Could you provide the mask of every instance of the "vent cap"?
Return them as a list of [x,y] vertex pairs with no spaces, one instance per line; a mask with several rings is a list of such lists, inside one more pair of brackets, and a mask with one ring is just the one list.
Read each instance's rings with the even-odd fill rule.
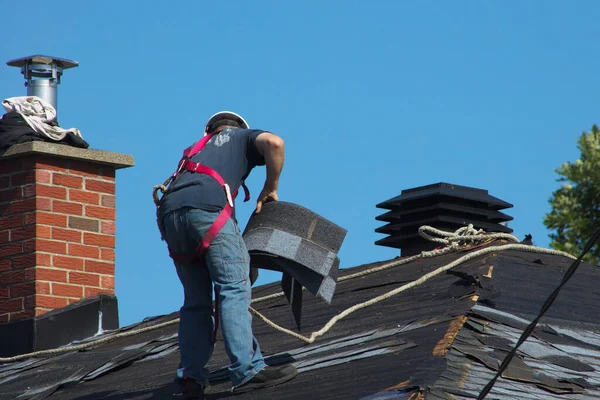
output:
[[378,204],[378,208],[389,210],[375,219],[388,223],[374,231],[390,235],[374,243],[378,245],[401,249],[401,256],[417,255],[422,251],[432,249],[440,245],[420,237],[418,230],[420,226],[427,225],[444,230],[454,231],[461,227],[471,224],[477,229],[483,229],[489,232],[496,232],[513,233],[512,229],[504,224],[514,218],[500,211],[514,206],[509,203],[490,195],[487,190],[451,184],[444,182],[405,190],[398,196]]

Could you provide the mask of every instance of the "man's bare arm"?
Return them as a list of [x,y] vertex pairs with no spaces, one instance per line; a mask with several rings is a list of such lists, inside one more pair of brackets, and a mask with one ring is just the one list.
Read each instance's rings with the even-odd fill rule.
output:
[[257,136],[255,143],[260,154],[264,156],[266,168],[266,178],[264,186],[257,200],[256,213],[260,212],[264,203],[270,201],[278,201],[277,190],[280,177],[284,162],[284,142],[280,137],[268,132],[264,132]]

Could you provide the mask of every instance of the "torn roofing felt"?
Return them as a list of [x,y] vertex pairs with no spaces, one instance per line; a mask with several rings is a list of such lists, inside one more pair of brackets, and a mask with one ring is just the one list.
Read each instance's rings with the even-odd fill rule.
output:
[[[235,396],[240,399],[456,399],[474,399],[491,377],[527,322],[535,316],[544,300],[560,280],[570,260],[560,256],[535,254],[510,250],[475,258],[410,290],[355,312],[342,319],[325,335],[309,345],[278,331],[254,318],[253,329],[269,364],[294,363],[301,373],[294,380],[279,386]],[[141,399],[170,397],[175,389],[172,380],[179,361],[176,323],[155,330],[117,339],[83,351],[0,365],[0,399]],[[492,390],[489,399],[537,398],[548,399],[599,399],[600,370],[600,294],[597,268],[583,263],[577,273],[564,288],[554,306],[519,352],[518,357]],[[338,283],[331,306],[324,307],[322,300],[308,295],[304,300],[304,331],[315,331],[348,307],[383,294],[442,266],[469,252],[463,251],[409,263]],[[229,385],[224,369],[229,363],[219,336],[214,354],[208,366],[211,371],[211,385],[206,392],[208,400],[230,398]],[[295,323],[284,296],[252,304],[254,308],[285,328],[294,329]],[[120,331],[128,331],[177,319],[177,313],[151,319]],[[280,292],[279,283],[254,288],[253,299]],[[376,263],[340,271],[343,276],[369,270],[386,263]]]

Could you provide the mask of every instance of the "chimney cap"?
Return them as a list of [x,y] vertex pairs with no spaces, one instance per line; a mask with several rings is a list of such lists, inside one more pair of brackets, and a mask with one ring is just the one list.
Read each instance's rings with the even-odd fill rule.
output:
[[50,56],[42,55],[37,54],[8,61],[5,63],[9,66],[16,67],[22,67],[29,63],[50,64],[55,63],[59,68],[66,69],[79,66],[79,64],[77,61]]

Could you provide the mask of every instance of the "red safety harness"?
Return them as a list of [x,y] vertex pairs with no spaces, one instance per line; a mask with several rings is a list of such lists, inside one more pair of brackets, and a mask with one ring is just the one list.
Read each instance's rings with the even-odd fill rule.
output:
[[[202,150],[211,138],[219,133],[212,133],[205,136],[194,145],[185,149],[177,169],[167,181],[164,185],[170,185],[179,174],[184,170],[191,172],[205,174],[210,176],[216,180],[222,187],[225,193],[226,199],[226,203],[222,210],[204,236],[196,248],[195,253],[191,254],[173,253],[169,247],[169,255],[176,263],[189,263],[200,260],[203,258],[210,245],[227,221],[233,215],[234,200],[237,196],[237,189],[232,193],[229,186],[220,175],[217,171],[199,163],[192,161],[191,158]],[[216,341],[216,335],[218,328],[219,321],[218,308],[218,300],[219,294],[215,285],[215,308],[214,312],[215,322],[215,327],[213,335],[213,342]],[[244,182],[241,183],[245,193],[244,203],[250,199],[250,193]]]

